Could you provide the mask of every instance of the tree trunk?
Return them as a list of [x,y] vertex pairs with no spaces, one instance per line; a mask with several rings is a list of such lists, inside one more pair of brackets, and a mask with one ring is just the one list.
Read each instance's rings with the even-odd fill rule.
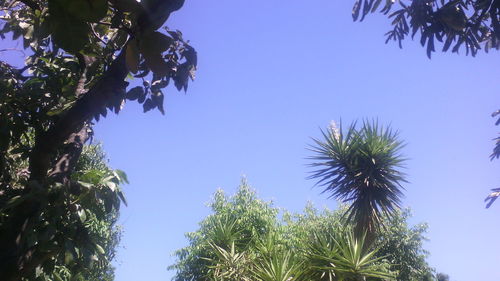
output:
[[[4,233],[0,233],[0,281],[18,281],[22,278],[30,275],[39,266],[54,255],[58,251],[41,251],[36,245],[29,248],[25,247],[26,233],[43,208],[46,192],[51,183],[58,182],[69,188],[69,177],[79,158],[84,144],[90,136],[90,128],[87,123],[94,117],[111,105],[120,104],[124,97],[124,91],[128,83],[124,81],[128,72],[125,63],[125,51],[122,51],[99,81],[86,93],[50,128],[36,137],[35,144],[30,157],[30,183],[22,190],[24,201],[9,211],[10,215],[3,227]],[[53,159],[59,155],[59,159]]]

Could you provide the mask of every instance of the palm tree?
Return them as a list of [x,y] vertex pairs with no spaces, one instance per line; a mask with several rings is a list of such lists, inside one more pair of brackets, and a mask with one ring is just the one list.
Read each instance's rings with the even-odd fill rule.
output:
[[316,154],[310,158],[314,161],[311,166],[315,168],[310,178],[317,180],[317,185],[324,187],[324,192],[330,193],[330,197],[349,204],[346,214],[347,221],[355,223],[354,230],[358,238],[366,234],[368,242],[372,240],[375,232],[381,223],[381,218],[383,214],[389,215],[399,208],[403,190],[402,183],[406,182],[404,174],[400,170],[404,161],[400,153],[403,143],[398,140],[398,133],[393,131],[390,127],[380,127],[376,121],[364,121],[361,128],[357,128],[354,121],[344,133],[341,123],[339,129],[334,122],[326,132],[322,131],[324,140],[313,139],[315,143],[310,150]]

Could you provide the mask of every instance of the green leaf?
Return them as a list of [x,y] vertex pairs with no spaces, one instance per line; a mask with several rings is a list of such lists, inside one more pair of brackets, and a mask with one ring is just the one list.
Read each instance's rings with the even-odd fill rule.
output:
[[122,191],[118,191],[117,193],[120,198],[125,205],[126,206],[128,206],[128,204],[124,195]]
[[83,21],[68,13],[58,0],[51,0],[49,3],[49,12],[50,10],[49,25],[54,43],[68,52],[72,53],[76,53],[81,50],[82,50],[89,40],[88,33],[89,35],[89,26]]
[[129,184],[128,178],[125,172],[121,170],[118,169],[114,170],[115,177],[116,175],[120,180],[120,182],[125,182],[123,183]]
[[139,48],[141,53],[144,57],[147,66],[156,74],[162,77],[168,74],[170,68],[162,56],[162,53],[170,48],[173,43],[173,39],[159,32],[153,32],[147,34],[141,38]]
[[169,49],[174,42],[174,40],[170,37],[166,35],[156,31],[154,32],[148,33],[144,35],[141,39],[141,43],[140,47],[141,51],[142,52],[161,53]]
[[99,254],[103,255],[105,254],[105,250],[98,244],[95,244],[96,250],[97,250]]
[[155,107],[156,107],[156,106],[152,100],[148,98],[143,105],[143,110],[144,112],[148,112],[149,111]]
[[108,5],[107,0],[73,0],[69,1],[57,0],[62,2],[62,3],[70,14],[84,21],[93,22],[97,22],[103,18],[106,14],[108,9]]
[[169,65],[159,53],[152,53],[144,52],[142,53],[145,59],[146,65],[157,75],[161,77],[165,76],[169,73],[170,69]]
[[145,95],[144,88],[139,86],[137,86],[131,89],[127,92],[126,97],[129,100],[135,100]]
[[80,209],[77,211],[78,217],[79,215],[80,220],[82,223],[86,221],[87,218],[86,213],[84,209]]
[[107,180],[106,185],[112,192],[115,192],[117,190],[118,186],[112,181],[108,181]]
[[81,181],[77,181],[80,185],[88,189],[90,189],[94,186],[93,184]]
[[57,272],[54,272],[53,274],[55,281],[64,281]]
[[137,73],[139,65],[139,60],[140,60],[138,48],[136,39],[134,39],[128,42],[126,49],[126,64],[128,69],[133,73]]

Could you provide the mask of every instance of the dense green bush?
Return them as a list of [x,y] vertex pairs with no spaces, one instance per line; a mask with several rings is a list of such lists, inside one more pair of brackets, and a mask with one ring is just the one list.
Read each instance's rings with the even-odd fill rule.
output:
[[221,190],[217,191],[210,205],[213,212],[201,222],[199,230],[186,234],[190,244],[176,252],[177,262],[169,268],[176,270],[175,281],[202,280],[359,280],[364,277],[368,280],[425,280],[432,277],[433,271],[425,260],[427,253],[423,248],[424,234],[427,228],[424,223],[413,227],[408,226],[409,211],[396,212],[392,218],[383,217],[387,227],[378,233],[378,239],[368,248],[362,239],[355,238],[352,231],[354,225],[346,223],[344,217],[345,207],[333,211],[326,209],[320,212],[309,203],[301,214],[292,214],[274,207],[272,203],[258,199],[255,193],[244,180],[235,195],[228,198]]
[[[123,198],[119,185],[127,180],[124,173],[118,170],[112,170],[108,165],[103,151],[100,145],[91,145],[84,147],[71,179],[72,184],[67,187],[55,184],[48,189],[40,189],[37,194],[39,200],[43,202],[43,210],[31,219],[25,229],[25,239],[19,240],[21,246],[31,251],[33,258],[38,260],[38,266],[26,273],[26,277],[21,280],[67,280],[110,281],[114,279],[114,269],[111,263],[121,236],[121,230],[116,224],[120,202]],[[12,175],[9,185],[0,192],[1,207],[0,211],[0,237],[8,235],[9,217],[30,198],[21,195],[28,179],[27,168],[27,163],[14,155],[10,156],[15,160],[10,168]]]

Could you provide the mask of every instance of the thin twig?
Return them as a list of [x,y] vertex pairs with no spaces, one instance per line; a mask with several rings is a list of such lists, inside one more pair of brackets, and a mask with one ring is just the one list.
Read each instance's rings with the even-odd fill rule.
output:
[[96,32],[92,24],[90,24],[91,30],[94,36],[100,40],[104,45],[107,45],[107,42],[102,39]]

